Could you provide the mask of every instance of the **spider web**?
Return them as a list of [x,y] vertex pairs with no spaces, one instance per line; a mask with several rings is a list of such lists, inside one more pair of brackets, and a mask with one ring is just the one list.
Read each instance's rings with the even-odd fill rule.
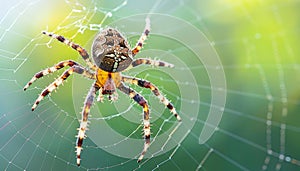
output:
[[[300,158],[298,145],[300,141],[299,113],[299,78],[294,76],[299,73],[298,45],[299,33],[298,9],[300,4],[295,0],[282,2],[278,0],[266,1],[255,0],[251,1],[243,0],[238,2],[230,0],[212,2],[191,0],[161,1],[89,1],[77,0],[53,1],[35,0],[1,2],[0,19],[0,77],[1,83],[0,136],[0,170],[88,170],[279,170],[299,170]],[[25,92],[21,89],[36,72],[64,60],[71,59],[85,64],[78,54],[60,43],[40,34],[43,29],[63,35],[77,42],[89,51],[93,38],[101,28],[109,26],[118,28],[128,39],[131,45],[135,44],[144,27],[146,17],[151,17],[151,34],[139,56],[163,60],[175,64],[175,68],[163,68],[143,66],[128,71],[123,74],[146,79],[154,83],[172,102],[182,117],[183,123],[178,123],[150,91],[135,86],[131,86],[146,97],[150,105],[151,113],[152,133],[151,146],[143,162],[137,165],[136,160],[142,148],[141,125],[142,109],[126,96],[121,93],[117,102],[112,103],[107,100],[103,103],[96,102],[91,111],[89,131],[83,145],[82,164],[78,169],[75,162],[75,139],[84,99],[92,82],[77,75],[72,76],[57,91],[42,101],[35,112],[31,112],[31,107],[38,94],[63,71],[55,73],[36,82]]]

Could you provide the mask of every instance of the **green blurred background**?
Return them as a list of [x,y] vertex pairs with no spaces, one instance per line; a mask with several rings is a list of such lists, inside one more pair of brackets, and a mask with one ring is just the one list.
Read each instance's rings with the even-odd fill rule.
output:
[[[300,170],[300,122],[299,111],[300,81],[299,53],[300,0],[217,0],[207,1],[201,0],[109,1],[66,0],[62,1],[29,0],[9,1],[1,0],[0,21],[0,105],[0,170],[167,170]],[[206,37],[207,41],[200,41],[193,46],[201,48],[209,44],[217,53],[222,65],[215,69],[223,69],[226,77],[226,89],[217,89],[211,86],[208,70],[217,66],[205,66],[200,57],[191,50],[191,46],[167,36],[157,33],[150,36],[143,53],[154,59],[158,58],[176,64],[175,69],[143,67],[125,73],[129,75],[147,79],[155,83],[172,101],[184,120],[182,127],[187,130],[179,128],[177,132],[182,134],[182,139],[171,138],[168,144],[175,144],[171,150],[145,160],[140,166],[135,159],[122,157],[108,152],[90,138],[89,133],[94,135],[99,131],[99,140],[109,138],[111,134],[97,128],[97,121],[106,122],[111,129],[126,137],[142,141],[139,127],[141,108],[119,92],[119,100],[114,104],[105,102],[94,107],[101,115],[95,114],[91,117],[91,128],[85,141],[84,146],[82,166],[78,168],[75,163],[75,137],[81,108],[86,94],[92,82],[79,76],[73,76],[48,98],[43,100],[35,112],[31,112],[31,106],[40,92],[62,72],[55,73],[38,81],[27,91],[23,92],[23,87],[33,74],[62,60],[71,59],[84,64],[79,55],[69,48],[40,34],[42,30],[52,31],[70,38],[89,50],[93,39],[100,27],[115,26],[128,37],[130,44],[134,45],[144,27],[144,20],[133,21],[129,19],[127,24],[120,24],[121,20],[135,17],[136,15],[169,16],[190,24],[190,28],[195,28]],[[212,137],[203,144],[199,144],[199,136],[210,111],[212,91],[222,91],[227,93],[225,106],[223,116]],[[169,112],[157,102],[150,91],[133,87],[147,98],[151,106],[153,121],[152,131],[154,136],[170,131],[178,124],[172,119],[168,122]],[[184,32],[189,37],[193,37],[190,32],[179,26],[161,32]],[[132,149],[142,149],[141,145],[132,144]],[[184,81],[191,73],[193,81]],[[188,122],[195,122],[192,128],[187,128]],[[194,93],[194,96],[187,97],[184,93]],[[190,109],[185,109],[187,104],[194,106]],[[190,111],[197,110],[196,114],[182,111]],[[117,148],[118,144],[111,144],[112,148]],[[180,91],[180,86],[186,87],[184,91]],[[162,146],[163,142],[152,145]],[[111,116],[115,119],[102,119]],[[156,23],[157,18],[150,18]],[[125,113],[118,117],[118,112]]]

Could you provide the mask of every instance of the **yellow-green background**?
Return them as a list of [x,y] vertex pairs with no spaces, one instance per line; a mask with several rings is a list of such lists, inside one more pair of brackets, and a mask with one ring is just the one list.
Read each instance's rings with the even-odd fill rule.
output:
[[[103,27],[119,19],[133,15],[152,12],[166,14],[183,19],[196,27],[206,35],[218,53],[225,71],[227,87],[227,99],[224,113],[218,131],[204,144],[198,144],[198,137],[206,117],[210,100],[208,91],[209,80],[201,66],[192,69],[194,76],[198,76],[197,81],[197,88],[201,97],[198,121],[170,161],[171,151],[161,156],[152,158],[143,165],[139,170],[152,170],[159,164],[158,170],[195,170],[203,160],[210,149],[215,149],[203,163],[202,170],[261,170],[268,155],[270,160],[267,166],[267,170],[299,170],[300,151],[299,146],[300,139],[299,94],[299,70],[299,29],[300,24],[299,15],[300,1],[296,0],[220,0],[206,1],[202,0],[162,1],[129,1],[117,11],[112,13],[112,17],[103,20],[105,16],[103,11],[110,11],[124,1],[46,1],[42,0],[34,1],[2,1],[0,16],[0,89],[0,137],[0,170],[81,170],[94,169],[131,170],[138,167],[135,160],[124,159],[110,154],[98,148],[88,148],[84,152],[84,163],[80,169],[75,166],[75,135],[78,124],[75,112],[82,106],[73,106],[72,93],[73,81],[69,81],[48,99],[47,97],[33,114],[30,110],[32,104],[40,91],[54,79],[47,77],[34,84],[33,88],[23,93],[22,88],[35,72],[66,59],[82,61],[71,49],[55,42],[50,43],[51,48],[47,48],[46,43],[50,40],[40,35],[41,30],[57,31],[67,37],[72,37],[79,28],[74,25],[68,25],[83,17],[75,12],[73,16],[79,18],[67,18],[73,8],[80,9],[76,2],[84,5],[91,13],[86,21],[93,23],[104,21]],[[75,35],[74,39],[81,44],[89,46],[96,32],[87,30],[82,34]],[[161,49],[173,48],[171,45],[161,44],[153,35],[153,40],[149,40],[149,47],[154,48],[159,44]],[[169,92],[176,92],[176,86],[172,87],[164,81],[156,80],[156,85],[164,85]],[[272,114],[271,138],[268,144],[267,119]],[[168,95],[176,105],[177,95]],[[119,122],[112,122],[112,127],[117,130]],[[87,138],[85,144],[92,146],[96,146]],[[267,144],[271,146],[272,154],[267,153]],[[284,158],[280,160],[279,155],[282,150]],[[295,161],[286,161],[287,157],[291,157]],[[93,14],[93,8],[97,6],[97,11]],[[133,37],[129,41],[134,42],[137,37]],[[282,115],[287,109],[287,117]],[[129,131],[119,131],[126,135]],[[191,65],[189,61],[185,61],[187,65]],[[282,132],[285,123],[286,130]],[[284,147],[279,145],[284,141]],[[116,164],[120,166],[109,168]],[[82,88],[87,91],[88,87]]]

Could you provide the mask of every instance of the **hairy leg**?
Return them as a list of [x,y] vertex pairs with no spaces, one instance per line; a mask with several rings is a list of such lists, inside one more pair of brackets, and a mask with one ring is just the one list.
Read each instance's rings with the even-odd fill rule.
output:
[[[47,69],[42,70],[35,74],[29,82],[25,85],[24,90],[25,91],[33,82],[42,77],[52,73],[63,68],[67,66],[71,67],[74,66],[79,66],[83,68],[82,66],[74,61],[70,60],[66,60],[68,61],[62,61],[55,65],[49,68],[45,68]],[[92,73],[88,73],[92,75],[94,74]]]
[[87,64],[92,70],[96,70],[97,68],[92,62],[87,51],[83,48],[80,45],[76,44],[75,43],[60,35],[56,35],[56,34],[44,31],[42,33],[49,36],[50,37],[54,38],[63,43],[67,45],[75,50],[80,54]]
[[86,137],[85,132],[87,130],[88,122],[88,116],[90,112],[91,105],[93,104],[94,99],[96,95],[96,92],[100,89],[94,85],[93,85],[90,90],[85,100],[84,105],[82,112],[82,118],[80,122],[80,127],[78,128],[78,132],[76,144],[76,149],[77,165],[80,166],[80,160],[81,160],[80,156],[82,148],[83,139]]
[[134,47],[132,51],[134,57],[139,51],[140,51],[143,46],[144,42],[147,38],[149,34],[150,30],[150,19],[148,18],[146,18],[146,23],[145,28],[135,47]]
[[143,58],[139,58],[135,60],[128,66],[129,67],[125,70],[130,70],[132,68],[136,67],[140,65],[149,65],[153,66],[166,67],[173,68],[174,66],[173,64],[163,61],[151,59]]
[[63,73],[63,74],[47,87],[45,88],[36,100],[33,106],[32,107],[32,111],[35,110],[35,109],[40,102],[46,96],[54,90],[66,80],[69,76],[75,72],[76,73],[81,74],[86,77],[93,79],[95,79],[95,75],[93,74],[92,74],[80,66],[78,66],[74,65]]
[[139,162],[142,160],[150,145],[150,124],[149,107],[147,101],[145,100],[143,96],[140,95],[135,91],[126,86],[122,83],[117,87],[117,88],[126,94],[141,106],[143,107],[143,113],[144,111],[143,120],[144,129],[143,127],[144,134],[144,138],[145,142],[144,143],[144,147],[139,158],[138,158],[137,162]]
[[150,89],[153,93],[153,94],[159,98],[161,103],[163,103],[171,112],[176,117],[178,121],[181,121],[181,117],[180,117],[172,103],[164,96],[159,92],[158,88],[151,83],[151,82],[144,80],[143,80],[139,78],[135,78],[126,76],[122,76],[122,81],[128,83],[137,85],[141,87]]

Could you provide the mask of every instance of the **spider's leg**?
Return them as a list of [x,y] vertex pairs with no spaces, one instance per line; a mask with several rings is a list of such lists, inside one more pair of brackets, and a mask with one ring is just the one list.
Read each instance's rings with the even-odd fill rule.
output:
[[95,71],[97,69],[96,65],[94,65],[89,57],[89,55],[87,51],[82,47],[80,45],[76,44],[75,43],[60,35],[56,35],[56,34],[44,31],[42,33],[49,36],[50,37],[54,38],[63,43],[67,45],[77,51],[82,57],[85,61],[89,67],[90,68]]
[[74,61],[70,60],[66,60],[68,61],[62,61],[55,65],[51,67],[38,72],[38,73],[35,74],[29,82],[25,85],[24,90],[26,90],[33,82],[42,77],[49,74],[54,72],[67,66],[73,67],[72,66],[76,65],[80,66],[79,64]]
[[90,90],[85,100],[84,105],[82,112],[82,118],[80,122],[80,128],[78,128],[78,132],[76,144],[76,151],[77,161],[77,165],[80,166],[80,156],[82,148],[83,139],[86,137],[85,132],[87,130],[88,122],[88,115],[90,111],[90,108],[93,103],[94,99],[96,95],[96,93],[99,89],[97,86],[93,85]]
[[97,96],[97,101],[102,102],[104,101],[104,97],[102,92],[102,88],[100,88],[99,91],[98,98]]
[[93,74],[92,74],[80,66],[78,66],[74,65],[63,73],[63,74],[47,87],[45,88],[36,100],[33,106],[32,107],[32,111],[35,110],[35,109],[42,99],[54,90],[66,80],[69,76],[75,72],[79,74],[81,74],[86,77],[93,79],[95,79],[95,75]]
[[143,113],[144,111],[143,119],[144,129],[143,127],[144,133],[144,141],[145,139],[144,147],[139,158],[137,162],[140,162],[143,158],[147,150],[150,145],[150,124],[149,109],[147,101],[145,100],[143,96],[140,95],[135,91],[126,86],[122,83],[120,83],[120,84],[117,88],[126,94],[141,106],[143,107]]
[[144,88],[147,88],[151,90],[155,96],[157,96],[160,100],[173,114],[177,119],[179,121],[181,121],[181,117],[180,117],[172,103],[163,95],[159,92],[158,88],[151,83],[151,82],[137,78],[130,77],[126,76],[122,76],[122,81],[125,82],[132,84],[134,84]]
[[129,65],[128,69],[130,69],[134,67],[138,67],[137,66],[145,64],[146,65],[158,66],[163,67],[168,67],[173,68],[174,66],[173,64],[163,61],[150,59],[144,58],[139,58],[135,60],[130,64],[132,65]]
[[147,38],[148,34],[149,36],[150,28],[150,19],[148,18],[146,18],[146,24],[143,32],[136,45],[133,49],[132,52],[133,56],[134,56],[140,51],[143,46],[144,42]]

